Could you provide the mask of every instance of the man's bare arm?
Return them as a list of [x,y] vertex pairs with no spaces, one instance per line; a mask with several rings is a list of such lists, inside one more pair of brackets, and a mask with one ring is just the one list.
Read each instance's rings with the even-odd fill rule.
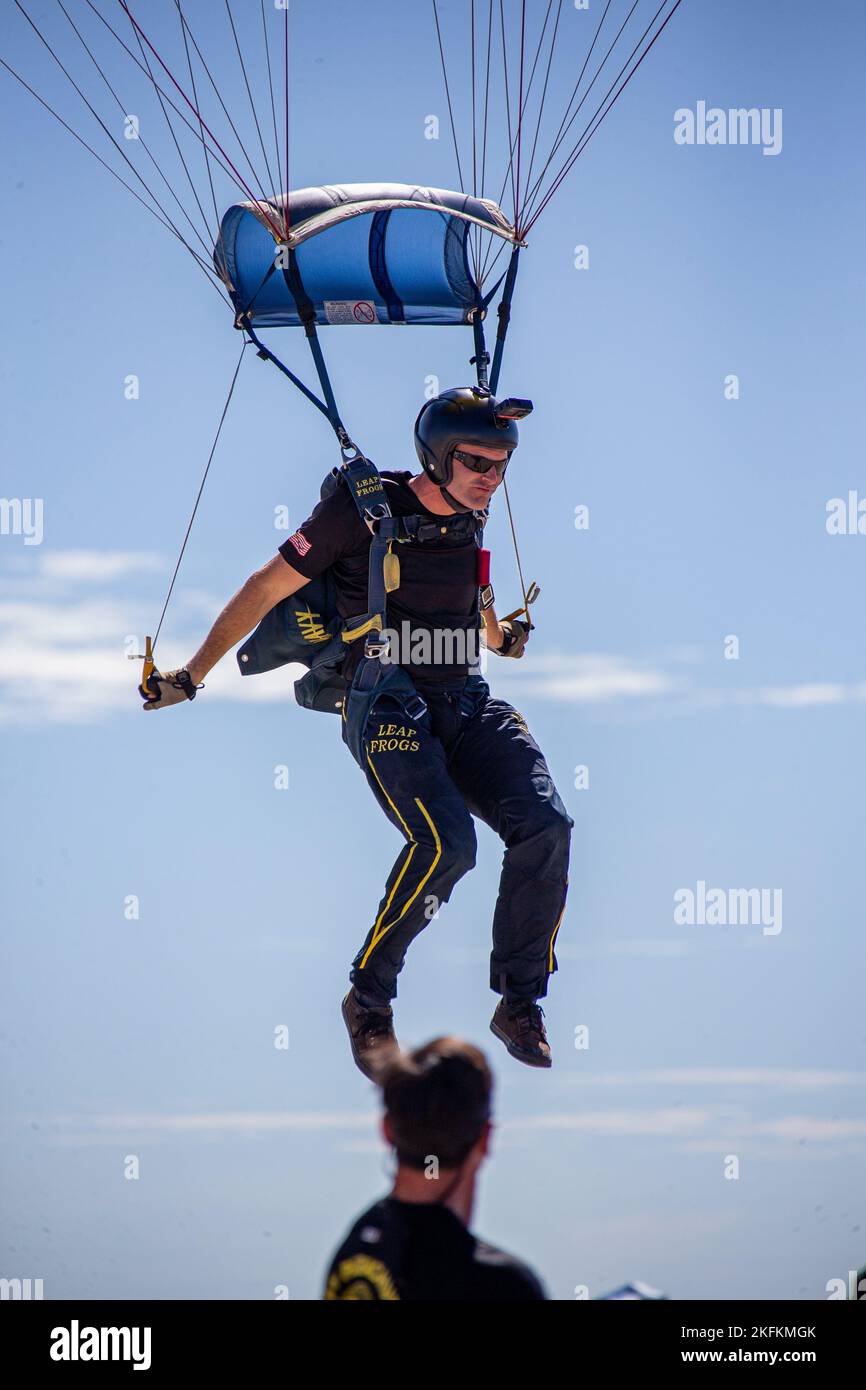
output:
[[493,605],[482,612],[484,627],[483,639],[487,647],[492,650],[496,650],[503,645],[504,633],[496,616]]
[[241,588],[229,601],[216,620],[207,637],[187,666],[192,681],[197,685],[227,652],[249,633],[280,600],[293,594],[309,582],[308,578],[302,575],[277,554],[261,569],[250,576]]

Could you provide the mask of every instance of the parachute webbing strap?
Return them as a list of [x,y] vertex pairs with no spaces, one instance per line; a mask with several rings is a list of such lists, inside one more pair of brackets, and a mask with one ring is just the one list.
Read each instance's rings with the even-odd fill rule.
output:
[[398,542],[415,541],[422,543],[435,540],[444,535],[456,540],[467,540],[477,535],[483,526],[475,512],[463,512],[455,515],[445,515],[433,522],[420,514],[411,515],[398,518],[399,526]]
[[366,634],[365,657],[377,658],[384,649],[378,635],[386,621],[386,594],[384,568],[390,545],[397,535],[398,521],[391,514],[381,477],[373,463],[361,455],[332,470],[334,475],[345,480],[361,520],[372,534],[368,560],[367,611],[343,630],[343,641],[349,641]]
[[398,519],[390,515],[379,519],[376,529],[372,531],[368,561],[367,612],[354,619],[348,620],[342,632],[343,641],[349,643],[365,635],[364,655],[355,682],[367,690],[377,682],[381,667],[381,658],[387,646],[380,635],[386,624],[387,592],[385,582],[385,562],[398,530]]
[[475,365],[477,382],[478,387],[488,387],[488,370],[490,363],[490,356],[486,346],[483,321],[487,303],[481,296],[479,291],[476,291],[476,303],[472,318],[472,325],[474,341],[474,355],[470,360],[471,365]]
[[515,244],[509,263],[505,278],[505,284],[497,312],[499,320],[489,383],[491,393],[496,394],[504,346],[510,320],[511,305],[518,267],[519,246]]
[[384,571],[384,560],[397,534],[397,518],[389,516],[380,521],[372,537],[369,556],[367,606],[370,617],[381,617],[382,625],[385,624],[387,600]]
[[348,435],[341,421],[317,332],[315,309],[303,285],[294,250],[289,250],[287,257],[288,263],[282,270],[287,287],[293,298],[304,329],[316,369],[324,399],[324,412],[328,417],[342,447],[347,447],[350,443]]
[[331,417],[327,405],[322,401],[269,349],[258,338],[249,321],[239,318],[237,325],[246,333],[257,350],[258,356],[273,363],[318,410],[330,421]]
[[[502,283],[506,280],[506,287],[499,307],[500,331],[497,335],[497,345],[501,361],[502,348],[499,344],[500,335],[504,343],[516,273],[516,247],[509,268],[499,277],[489,292],[483,297],[477,291],[476,306],[472,318],[475,352],[470,361],[476,368],[477,385],[496,391],[488,382],[488,370],[491,359],[486,347],[483,321],[487,310]],[[503,319],[503,305],[506,301],[506,294],[508,298],[505,313],[505,330],[501,332]],[[508,282],[511,264],[515,265],[514,272]],[[499,368],[496,364],[494,380],[498,380]]]
[[313,405],[331,421],[331,417],[327,404],[322,401],[268,348],[259,339],[252,326],[252,314],[256,300],[276,270],[276,260],[270,265],[256,291],[243,307],[239,305],[237,296],[234,290],[230,289],[231,297],[236,310],[235,327],[245,332],[257,350],[257,354],[261,359],[271,361]]
[[345,480],[362,522],[373,532],[375,525],[391,515],[390,507],[381,478],[375,465],[368,459],[360,454],[332,471],[336,478]]
[[[375,689],[386,670],[382,660],[387,650],[387,643],[382,640],[381,631],[386,626],[387,593],[385,583],[385,561],[392,543],[397,539],[400,519],[390,515],[381,520],[372,536],[368,569],[368,613],[366,617],[372,628],[367,633],[362,660],[358,664],[353,680],[353,686],[357,691],[369,693]],[[417,691],[403,691],[400,696],[410,718],[420,719],[428,706]]]
[[[474,623],[477,632],[484,624],[481,597],[481,589],[480,584],[476,582],[475,591],[474,614]],[[478,572],[478,553],[483,549],[484,537],[484,522],[479,522],[476,529],[475,539],[476,545],[476,575]]]

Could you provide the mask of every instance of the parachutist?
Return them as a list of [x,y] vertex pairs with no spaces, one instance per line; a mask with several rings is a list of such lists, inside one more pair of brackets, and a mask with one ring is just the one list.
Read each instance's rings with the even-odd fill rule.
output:
[[[377,1059],[395,1044],[391,1006],[409,946],[428,923],[430,896],[441,906],[476,860],[475,817],[499,834],[506,846],[492,928],[490,987],[501,997],[490,1027],[513,1057],[533,1067],[551,1066],[540,1000],[556,967],[555,944],[565,906],[571,821],[527,722],[508,702],[494,697],[468,649],[415,640],[448,631],[469,639],[483,627],[487,645],[507,656],[523,656],[532,630],[528,619],[497,620],[482,537],[487,514],[518,446],[518,425],[486,388],[452,388],[425,404],[415,423],[415,444],[422,472],[382,472],[362,456],[329,474],[313,513],[231,600],[187,668],[190,684],[197,684],[225,652],[255,627],[238,656],[246,675],[300,659],[311,669],[295,686],[302,706],[340,713],[343,741],[356,760],[377,803],[404,839],[365,937],[353,960],[343,1012],[356,1064],[369,1076]],[[396,659],[389,659],[386,631],[409,633]],[[171,685],[172,701],[184,696]]]

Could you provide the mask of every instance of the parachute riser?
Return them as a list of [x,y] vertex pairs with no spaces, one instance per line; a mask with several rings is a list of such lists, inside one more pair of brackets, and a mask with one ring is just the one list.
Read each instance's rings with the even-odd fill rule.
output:
[[471,321],[474,335],[475,354],[470,360],[470,364],[475,366],[478,387],[488,387],[488,372],[491,359],[486,347],[483,322],[486,309],[481,303],[473,312]]
[[[510,321],[511,306],[516,280],[519,252],[525,242],[514,244],[506,274],[486,297],[482,297],[479,290],[477,304],[468,316],[473,330],[475,353],[469,360],[476,370],[477,386],[489,389],[495,396],[499,378],[504,347]],[[504,278],[503,293],[497,309],[498,323],[494,353],[492,359],[486,345],[483,323],[490,302]]]
[[311,403],[329,420],[336,435],[344,462],[361,455],[361,451],[354,443],[340,420],[317,337],[313,328],[312,339],[308,330],[307,337],[312,349],[315,342],[314,359],[318,368],[321,361],[320,381],[323,375],[328,384],[329,404],[322,400],[281,361],[259,338],[253,328],[248,313],[239,313],[234,326],[245,333],[255,348],[258,357],[274,364]]
[[498,326],[489,383],[492,394],[496,394],[500,372],[505,341],[510,321],[511,306],[517,275],[520,245],[515,244],[509,263],[502,295],[497,311],[498,317]]

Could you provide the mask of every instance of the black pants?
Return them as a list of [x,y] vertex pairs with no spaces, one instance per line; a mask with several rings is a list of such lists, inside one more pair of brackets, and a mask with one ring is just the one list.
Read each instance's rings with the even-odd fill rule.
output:
[[469,711],[460,710],[461,680],[446,689],[417,683],[428,708],[422,718],[409,721],[396,698],[384,694],[374,705],[364,733],[365,774],[379,805],[406,841],[391,871],[374,922],[352,965],[351,979],[363,994],[384,1002],[397,996],[396,982],[410,944],[449,897],[454,885],[475,864],[476,842],[473,814],[498,833],[506,846],[494,916],[490,987],[513,1001],[545,996],[549,974],[557,969],[554,946],[565,906],[571,821],[556,790],[545,761],[522,716],[510,704],[483,694]]

